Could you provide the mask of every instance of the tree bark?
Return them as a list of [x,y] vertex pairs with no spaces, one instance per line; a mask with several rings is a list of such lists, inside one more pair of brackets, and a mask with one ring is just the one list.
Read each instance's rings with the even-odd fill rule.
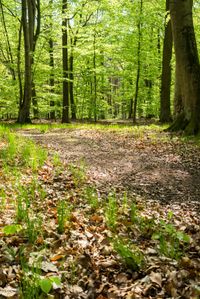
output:
[[188,134],[195,134],[199,132],[200,124],[200,67],[196,42],[194,30],[192,13],[193,1],[191,0],[170,0],[169,6],[172,25],[172,30],[175,50],[176,62],[176,95],[183,108],[177,115],[175,121],[170,128],[172,130],[184,130]]
[[171,121],[171,117],[170,100],[171,75],[171,68],[172,48],[173,41],[172,39],[172,35],[171,20],[168,20],[169,2],[169,0],[166,0],[166,10],[167,14],[165,20],[165,27],[164,38],[163,51],[162,68],[161,83],[161,87],[160,108],[160,120],[162,123]]
[[71,41],[71,51],[69,61],[70,72],[69,73],[69,80],[70,78],[69,87],[70,98],[71,106],[71,115],[73,120],[76,120],[76,107],[74,97],[74,52],[73,48],[74,46]]
[[27,0],[22,0],[22,22],[24,41],[24,45],[25,65],[25,74],[24,83],[23,100],[19,107],[18,122],[21,123],[27,123],[31,122],[30,117],[31,93],[32,94],[32,82],[31,61],[31,51],[30,44],[29,17],[26,11],[28,11]]
[[141,56],[140,58],[141,52],[141,40],[142,36],[141,27],[141,18],[143,10],[143,0],[140,0],[140,9],[138,25],[138,41],[137,58],[137,71],[136,82],[135,93],[133,109],[133,123],[136,123],[136,119],[137,105],[138,100],[139,84],[140,77],[141,63]]
[[[19,110],[18,117],[18,123],[26,123],[31,122],[30,115],[31,100],[34,99],[34,105],[36,105],[36,95],[35,86],[33,80],[33,74],[32,69],[34,62],[34,54],[37,40],[39,36],[40,30],[40,0],[31,0],[33,1],[26,0],[22,0],[22,24],[24,40],[25,69],[24,74],[24,85],[23,96],[20,100]],[[19,70],[20,72],[20,57],[17,58],[19,59],[18,63]],[[19,50],[20,52],[20,45],[21,41],[19,39]],[[35,25],[37,19],[36,31],[35,29]],[[19,53],[18,56],[21,54]]]
[[62,0],[62,13],[63,17],[62,24],[62,52],[63,72],[63,102],[62,121],[64,123],[68,123],[70,122],[69,113],[69,85],[68,80],[69,76],[68,59],[68,19],[66,15],[68,3],[67,0]]
[[53,9],[52,11],[53,0],[49,0],[50,12],[49,19],[50,17],[50,30],[49,35],[50,33],[49,42],[49,65],[51,69],[50,74],[49,84],[50,88],[50,95],[51,93],[50,100],[50,111],[49,116],[51,120],[55,120],[56,118],[55,106],[55,102],[52,96],[54,93],[55,82],[54,73],[54,44],[52,36],[53,24]]

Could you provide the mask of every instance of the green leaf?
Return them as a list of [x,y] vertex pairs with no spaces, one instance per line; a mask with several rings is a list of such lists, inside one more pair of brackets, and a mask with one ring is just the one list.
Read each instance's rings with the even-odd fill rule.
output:
[[53,283],[54,283],[59,286],[61,285],[61,281],[59,277],[57,276],[51,276],[53,277],[49,277],[49,280]]
[[3,232],[7,235],[11,235],[16,233],[20,231],[22,228],[22,226],[18,224],[14,224],[12,225],[8,225],[3,228]]
[[44,278],[46,279],[41,279],[39,285],[40,283],[40,286],[43,292],[47,294],[49,293],[52,287],[52,283],[50,279]]
[[153,233],[152,238],[154,240],[159,240],[161,236],[161,234],[159,233]]
[[183,242],[188,243],[190,242],[190,237],[186,234],[180,231],[179,232],[178,230],[177,235],[178,240]]

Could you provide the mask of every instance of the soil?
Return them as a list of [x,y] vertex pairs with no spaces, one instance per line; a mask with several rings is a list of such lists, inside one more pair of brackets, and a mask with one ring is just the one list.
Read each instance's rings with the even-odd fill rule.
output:
[[192,203],[199,207],[200,201],[200,148],[192,141],[183,142],[177,137],[168,135],[167,133],[156,131],[139,132],[121,130],[117,131],[107,130],[78,128],[70,129],[54,129],[45,133],[41,133],[35,130],[24,130],[21,132],[24,136],[31,137],[39,143],[59,153],[62,159],[69,163],[78,163],[85,162],[88,175],[91,181],[95,183],[101,192],[108,192],[114,188],[120,191],[127,190],[134,195],[141,195],[148,199],[158,200],[164,203],[175,202],[181,202]]

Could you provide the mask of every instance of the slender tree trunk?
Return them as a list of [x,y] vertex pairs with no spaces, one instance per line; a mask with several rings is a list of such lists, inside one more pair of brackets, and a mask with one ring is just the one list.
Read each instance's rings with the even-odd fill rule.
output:
[[[30,33],[33,37],[31,45],[32,57],[32,62],[31,60],[32,67],[34,64],[34,55],[36,47],[36,44],[39,37],[40,31],[41,14],[40,9],[40,0],[34,0],[36,1],[32,1],[32,6],[30,7],[32,10],[32,15],[30,16],[32,27]],[[33,112],[34,118],[38,118],[39,116],[38,102],[37,100],[36,89],[34,79],[34,73],[32,76],[32,96]],[[35,26],[35,22],[36,24],[36,29]],[[37,19],[37,23],[36,21]]]
[[17,51],[17,73],[19,85],[19,106],[21,106],[23,102],[23,89],[22,85],[21,70],[21,46],[22,30],[22,19],[21,19],[19,31],[19,35]]
[[10,42],[10,41],[6,24],[4,13],[3,4],[2,6],[2,1],[0,1],[0,8],[2,17],[2,21],[5,34],[5,36],[7,47],[7,57],[8,61],[6,63],[8,62],[7,66],[11,73],[13,80],[16,80],[16,77],[14,65],[14,61],[11,47]]
[[93,108],[94,120],[96,123],[97,119],[97,84],[96,67],[96,32],[94,32],[93,49],[93,82],[94,86],[93,101]]
[[53,98],[53,97],[55,90],[54,91],[55,85],[54,66],[54,44],[52,35],[53,29],[53,0],[49,0],[50,13],[49,16],[50,27],[49,32],[49,42],[48,40],[49,46],[49,57],[50,75],[49,81],[50,91],[50,112],[48,116],[51,120],[55,120],[56,119],[55,102]]
[[[55,81],[54,76],[54,49],[53,40],[50,36],[49,43],[49,64],[51,68],[49,84],[50,85],[50,89],[51,97],[54,92]],[[50,101],[50,119],[55,120],[56,116],[55,115],[55,102],[52,98]]]
[[200,126],[200,67],[195,36],[194,30],[192,13],[193,1],[189,0],[180,1],[170,0],[169,4],[172,26],[172,30],[175,50],[176,62],[176,95],[178,98],[177,103],[181,101],[183,109],[178,113],[176,118],[170,129],[173,130],[184,130],[188,134],[195,134],[199,132]]
[[137,104],[138,100],[139,84],[140,77],[141,63],[141,56],[140,58],[141,52],[141,40],[142,36],[141,25],[141,18],[143,11],[143,0],[141,0],[140,3],[140,12],[138,24],[138,43],[137,60],[137,72],[136,81],[135,94],[133,110],[133,123],[137,122],[136,121]]
[[72,119],[75,120],[76,120],[76,107],[74,97],[74,68],[73,70],[74,62],[74,53],[73,49],[74,45],[73,46],[71,41],[71,51],[69,61],[69,69],[70,67],[69,74],[69,80],[70,78],[69,85],[69,90],[71,106],[71,111]]
[[[164,123],[164,122],[168,122],[171,121],[170,99],[171,76],[171,68],[172,48],[172,35],[171,20],[168,19],[168,15],[167,13],[165,20],[165,29],[164,38],[163,53],[162,68],[161,83],[161,87],[160,108],[160,121]],[[166,0],[166,12],[170,11],[169,10],[169,0]]]
[[69,115],[69,86],[68,79],[69,77],[68,58],[68,19],[66,16],[68,3],[67,0],[62,0],[62,13],[63,17],[62,24],[62,52],[63,72],[63,103],[62,122],[64,123],[68,123],[70,122]]

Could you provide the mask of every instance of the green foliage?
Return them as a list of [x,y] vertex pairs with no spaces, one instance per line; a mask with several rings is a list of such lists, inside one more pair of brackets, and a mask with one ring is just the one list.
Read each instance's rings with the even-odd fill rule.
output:
[[53,157],[52,158],[53,165],[56,167],[58,167],[62,166],[62,162],[58,153],[54,153]]
[[61,284],[60,278],[56,276],[50,276],[52,277],[44,278],[43,278],[39,280],[39,284],[41,288],[42,291],[46,294],[47,294],[51,291],[53,284],[57,284],[55,285],[60,286]]
[[70,219],[71,213],[71,206],[63,200],[60,200],[57,205],[57,219],[58,225],[57,227],[58,233],[62,234],[65,230],[65,226],[66,222]]
[[22,230],[22,226],[18,224],[11,224],[13,225],[8,225],[3,228],[3,230],[4,234],[8,235],[12,235]]
[[24,271],[21,280],[21,298],[24,299],[32,299],[41,298],[41,297],[40,278],[38,274],[31,271]]
[[179,231],[171,224],[166,223],[165,221],[161,220],[159,225],[158,228],[159,228],[152,236],[153,239],[159,241],[159,250],[160,252],[168,257],[175,259],[179,259],[183,254],[183,246],[187,245],[190,241],[190,237],[188,235],[181,231]]
[[21,187],[18,194],[16,204],[17,202],[16,216],[17,222],[20,222],[27,219],[28,217],[28,210],[30,206],[30,198],[29,198],[27,190],[25,188]]
[[38,146],[32,141],[18,136],[7,128],[3,126],[2,128],[1,126],[1,137],[5,144],[1,150],[0,149],[1,155],[1,157],[3,161],[4,169],[8,171],[10,166],[11,167],[18,167],[22,166],[31,167],[32,171],[36,171],[43,165],[47,158],[47,151],[42,148]]
[[86,167],[84,161],[82,161],[78,164],[80,165],[69,164],[68,167],[71,173],[75,187],[80,186],[84,184],[86,180]]
[[109,228],[114,230],[116,229],[118,214],[118,206],[117,202],[116,195],[115,193],[110,193],[108,196],[108,200],[107,204],[105,208],[105,212],[106,222]]
[[37,237],[41,235],[42,233],[41,229],[42,221],[39,215],[33,215],[35,216],[31,218],[28,214],[25,220],[26,229],[25,230],[25,235],[27,236],[29,243],[33,244],[37,239]]
[[94,209],[98,208],[99,204],[98,195],[96,188],[91,186],[87,186],[84,190],[84,197],[87,201],[91,207],[93,209]]
[[137,223],[138,221],[138,215],[137,211],[138,213],[137,205],[134,203],[131,204],[130,213],[130,218],[132,223]]
[[116,237],[112,239],[112,243],[114,250],[118,253],[125,265],[129,268],[134,271],[139,270],[144,264],[144,260],[145,262],[144,256],[139,248],[135,245],[131,245],[120,238],[118,237]]

